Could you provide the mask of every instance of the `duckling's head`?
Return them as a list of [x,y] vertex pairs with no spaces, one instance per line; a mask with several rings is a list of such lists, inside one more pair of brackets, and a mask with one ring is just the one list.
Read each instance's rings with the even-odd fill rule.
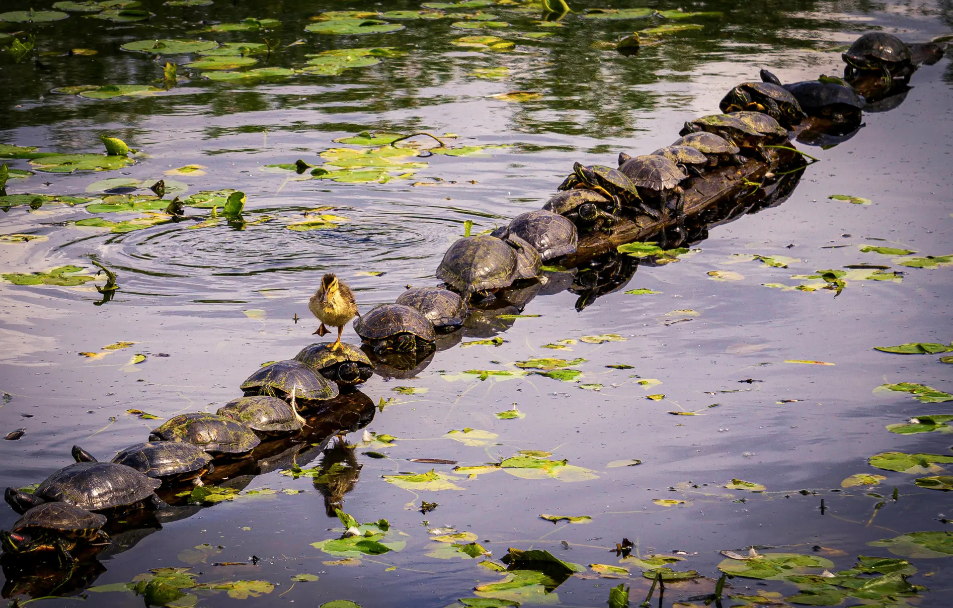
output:
[[329,273],[323,276],[321,285],[319,292],[325,297],[338,291],[338,280],[335,274]]

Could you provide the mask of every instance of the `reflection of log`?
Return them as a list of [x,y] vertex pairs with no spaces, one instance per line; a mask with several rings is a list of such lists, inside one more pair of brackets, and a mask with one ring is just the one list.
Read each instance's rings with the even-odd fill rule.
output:
[[[683,182],[684,196],[684,208],[686,216],[691,217],[744,192],[749,192],[753,189],[750,183],[760,184],[771,167],[761,162],[750,160],[740,166],[730,166],[717,168],[706,173],[703,178],[693,177]],[[616,224],[611,235],[598,232],[593,232],[579,239],[577,251],[564,259],[562,264],[567,267],[576,267],[596,257],[614,250],[620,245],[636,241],[652,240],[664,230],[675,227],[677,222],[673,213],[658,221],[644,215],[638,216],[635,220],[625,219]]]

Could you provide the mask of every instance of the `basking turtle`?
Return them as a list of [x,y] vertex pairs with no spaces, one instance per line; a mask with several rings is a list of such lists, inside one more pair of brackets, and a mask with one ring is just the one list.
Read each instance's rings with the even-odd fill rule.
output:
[[223,416],[205,413],[188,413],[173,417],[150,433],[149,441],[166,441],[190,443],[198,446],[210,453],[225,454],[242,454],[254,449],[261,441],[250,428],[244,424]]
[[573,173],[569,176],[558,186],[556,190],[567,190],[575,188],[585,188],[599,192],[610,198],[613,202],[612,214],[616,216],[624,205],[631,205],[638,208],[655,219],[661,218],[659,211],[648,206],[641,199],[637,189],[626,176],[616,169],[600,165],[585,166],[577,162],[573,165]]
[[[199,478],[213,469],[212,458],[201,447],[188,443],[162,441],[151,443],[139,443],[128,447],[117,453],[111,462],[131,467],[151,478],[156,478],[174,484],[189,482],[202,485]],[[97,462],[96,458],[78,446],[73,446],[72,455],[77,462]]]
[[538,251],[529,243],[515,234],[509,234],[504,240],[509,244],[515,248],[517,255],[517,279],[534,279],[539,275],[542,264],[542,259]]
[[760,129],[752,125],[750,120],[744,120],[736,113],[730,114],[710,115],[686,122],[679,134],[683,136],[696,132],[703,131],[716,134],[730,141],[741,148],[752,150],[758,158],[770,163],[770,158],[763,146],[765,138]]
[[750,127],[758,131],[764,138],[766,143],[778,143],[788,139],[788,130],[781,125],[777,120],[763,113],[750,111],[739,111],[730,114],[743,122]]
[[611,200],[602,194],[591,190],[583,189],[572,189],[567,191],[560,192],[554,196],[543,206],[543,210],[550,211],[565,217],[582,229],[600,229],[611,234],[613,225],[620,219],[605,210],[613,205]]
[[402,353],[428,352],[434,348],[436,336],[432,323],[415,308],[397,304],[384,304],[376,307],[353,323],[354,329],[375,353],[393,352]]
[[336,383],[341,387],[358,385],[369,379],[373,373],[373,365],[365,353],[355,346],[342,342],[339,349],[333,349],[331,345],[322,343],[307,346],[295,356],[295,360],[303,363],[317,372],[323,377]]
[[512,283],[518,276],[518,255],[514,247],[501,239],[487,235],[461,238],[451,245],[445,254],[436,272],[436,277],[463,295],[464,301],[468,302],[471,294],[482,291],[498,289]]
[[5,552],[16,554],[53,551],[57,553],[61,565],[70,565],[76,561],[69,552],[81,543],[102,542],[109,538],[101,529],[107,520],[104,516],[64,502],[52,502],[39,505],[30,509],[15,523],[10,531],[0,531],[0,544]]
[[395,303],[416,309],[434,325],[435,329],[442,330],[455,329],[463,324],[468,312],[468,306],[458,294],[449,290],[438,287],[410,288],[396,299]]
[[770,116],[786,127],[791,127],[800,123],[805,115],[795,96],[790,92],[778,84],[767,82],[745,82],[733,88],[721,101],[719,107],[724,113],[731,113],[741,111],[754,111],[764,113]]
[[[822,75],[818,80],[799,82],[783,85],[798,101],[803,110],[809,115],[828,119],[837,122],[844,122],[855,123],[861,121],[862,111],[866,104],[865,99],[854,91],[846,82],[839,78]],[[780,85],[780,81],[776,76],[763,68],[760,72],[763,81]]]
[[336,398],[339,394],[338,385],[330,381],[307,365],[297,360],[283,360],[262,367],[244,381],[240,387],[245,396],[264,395],[290,400],[293,392],[296,398],[308,401],[320,401]]
[[916,69],[911,59],[911,54],[907,45],[897,37],[887,33],[879,32],[870,32],[859,37],[842,56],[847,66],[845,70],[845,79],[849,81],[855,79],[863,72],[881,72],[885,83],[889,87],[894,77],[908,78]]
[[704,131],[690,133],[672,143],[672,147],[692,147],[699,151],[706,156],[710,167],[723,166],[731,164],[739,165],[745,161],[737,155],[741,150],[730,141],[718,135]]
[[651,155],[645,155],[630,158],[621,166],[620,171],[627,176],[638,189],[640,196],[643,200],[652,202],[656,207],[665,209],[670,208],[676,212],[680,227],[684,222],[684,207],[683,191],[678,185],[689,176],[674,162],[663,156]]
[[[709,161],[708,157],[696,148],[687,145],[675,146],[674,145],[661,148],[651,153],[654,156],[662,156],[675,163],[681,170],[687,174],[693,174],[697,176],[702,176],[704,168],[708,165]],[[620,153],[619,157],[620,167],[632,157],[624,153]]]
[[101,511],[147,503],[154,507],[162,503],[153,491],[161,485],[161,481],[149,478],[133,468],[121,464],[93,462],[79,462],[60,469],[41,482],[32,495],[20,492],[12,488],[6,489],[4,498],[13,509],[21,514],[38,505],[49,502],[65,502],[89,511]]
[[280,435],[300,431],[304,421],[293,407],[283,400],[276,397],[261,395],[236,398],[218,410],[215,414],[241,422],[257,433],[269,436]]
[[577,230],[573,223],[557,213],[544,209],[524,213],[517,216],[506,226],[495,231],[493,235],[503,239],[510,235],[515,235],[527,242],[538,251],[543,261],[576,252],[578,237]]

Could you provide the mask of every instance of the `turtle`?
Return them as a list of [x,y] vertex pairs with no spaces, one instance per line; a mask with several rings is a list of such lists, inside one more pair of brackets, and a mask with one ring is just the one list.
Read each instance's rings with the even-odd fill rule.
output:
[[749,118],[745,114],[757,114],[770,120],[777,124],[773,119],[762,114],[747,112],[749,113],[741,113],[710,115],[686,122],[679,134],[684,136],[694,132],[705,131],[721,136],[743,149],[752,150],[757,158],[769,163],[770,159],[764,147],[765,135],[759,126],[755,126],[755,120]]
[[574,188],[584,188],[597,191],[607,196],[613,201],[612,214],[617,215],[625,205],[634,205],[655,219],[662,217],[658,210],[652,209],[641,200],[637,189],[626,176],[616,169],[601,165],[585,166],[576,161],[573,167],[573,173],[569,176],[558,186],[556,190],[568,190]]
[[[679,146],[667,146],[654,151],[650,155],[665,157],[676,164],[684,173],[699,176],[703,176],[703,168],[708,166],[709,160],[707,156],[697,149],[693,147],[685,145]],[[620,168],[628,160],[633,158],[626,153],[620,153],[619,158],[619,162]]]
[[724,113],[731,113],[741,111],[755,111],[767,114],[786,127],[792,127],[800,123],[802,119],[806,116],[794,95],[779,84],[768,82],[745,82],[733,88],[721,101],[719,107]]
[[363,351],[351,344],[341,343],[340,348],[334,349],[332,344],[321,343],[307,346],[296,355],[295,359],[311,368],[325,378],[334,382],[341,388],[347,386],[353,386],[363,383],[373,375],[373,364]]
[[543,209],[564,216],[580,228],[587,229],[591,228],[598,229],[611,233],[613,225],[620,219],[605,210],[614,204],[609,198],[600,193],[591,190],[581,189],[572,189],[560,192],[544,204]]
[[653,201],[656,207],[665,209],[672,208],[676,212],[680,229],[684,226],[684,193],[679,184],[689,177],[675,162],[663,156],[655,155],[645,155],[631,158],[625,161],[619,170],[627,176],[638,189],[642,200]]
[[107,511],[124,507],[140,506],[141,503],[156,507],[162,504],[153,491],[161,485],[161,481],[153,479],[126,465],[96,462],[79,462],[60,469],[41,482],[32,495],[10,488],[6,489],[4,498],[16,512],[23,514],[32,507],[49,502],[65,502],[90,511]]
[[149,442],[168,441],[189,443],[199,446],[207,452],[215,454],[244,454],[255,448],[261,442],[256,434],[245,424],[223,416],[206,413],[188,413],[173,417],[152,431],[149,436]]
[[741,151],[734,143],[716,134],[703,131],[690,133],[673,142],[672,147],[686,146],[695,148],[706,156],[710,167],[732,164],[741,164],[745,161],[737,154]]
[[273,436],[300,431],[304,421],[293,407],[283,400],[276,397],[264,395],[238,397],[216,411],[216,415],[225,417],[241,422],[260,435]]
[[[844,122],[855,123],[860,121],[866,102],[863,96],[857,94],[846,82],[839,78],[822,75],[818,80],[799,82],[783,85],[798,101],[804,111],[809,115],[828,119],[837,122]],[[763,81],[781,85],[780,80],[768,70],[762,69],[760,75]]]
[[292,396],[307,401],[322,401],[332,399],[339,395],[339,389],[336,383],[330,381],[311,367],[297,360],[283,360],[263,366],[246,379],[240,386],[246,396],[262,395],[279,397],[290,401]]
[[881,32],[869,32],[858,38],[842,56],[847,65],[844,72],[846,80],[850,81],[855,79],[863,72],[881,72],[885,83],[889,88],[894,77],[909,78],[915,69],[909,48],[902,40],[890,34]]
[[469,302],[470,295],[477,292],[494,290],[510,285],[518,276],[518,259],[517,252],[513,246],[504,240],[487,235],[478,235],[460,239],[451,245],[445,254],[436,272],[436,277],[444,282],[451,288],[462,294],[465,302]]
[[[200,477],[213,469],[212,458],[200,447],[192,444],[166,441],[139,443],[120,450],[112,460],[113,463],[131,467],[151,478],[159,479],[172,485],[189,482],[202,486]],[[77,462],[97,462],[96,458],[78,446],[73,446],[72,455]]]
[[404,353],[427,352],[433,349],[436,338],[433,324],[415,308],[397,304],[385,304],[376,307],[353,323],[354,329],[375,353],[392,352]]
[[104,516],[64,502],[52,502],[39,505],[30,509],[15,523],[10,531],[0,531],[0,544],[5,552],[16,554],[55,551],[62,566],[73,565],[75,559],[69,552],[82,543],[107,542],[109,538],[101,529],[108,519]]
[[542,264],[542,259],[535,247],[515,234],[511,233],[504,240],[516,249],[517,257],[517,279],[534,279],[538,277]]
[[[515,235],[532,245],[539,253],[543,261],[573,253],[577,250],[578,234],[574,224],[562,216],[545,209],[520,214],[507,225],[493,232],[493,236],[504,238],[509,235]],[[583,190],[578,192],[587,192]]]
[[396,299],[395,303],[417,309],[432,323],[437,330],[451,330],[462,326],[468,312],[468,306],[458,294],[450,290],[438,287],[410,288]]

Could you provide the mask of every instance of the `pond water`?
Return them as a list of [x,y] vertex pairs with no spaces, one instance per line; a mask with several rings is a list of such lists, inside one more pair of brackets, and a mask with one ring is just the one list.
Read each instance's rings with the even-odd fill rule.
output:
[[[953,541],[934,534],[928,544],[869,544],[915,532],[953,533],[951,496],[914,480],[947,475],[953,453],[943,418],[905,433],[886,429],[916,417],[953,414],[952,403],[878,386],[911,383],[953,393],[949,353],[898,355],[873,350],[912,342],[951,344],[952,261],[953,247],[953,63],[946,59],[917,71],[905,96],[872,109],[858,133],[833,147],[796,145],[817,159],[784,203],[715,227],[673,263],[622,264],[620,286],[577,311],[578,294],[556,273],[515,318],[486,317],[450,339],[417,374],[379,374],[312,423],[300,441],[263,443],[254,461],[220,467],[208,486],[226,488],[195,506],[171,494],[159,514],[109,523],[113,545],[69,571],[4,561],[3,598],[69,607],[81,598],[98,606],[319,604],[346,599],[367,607],[544,604],[600,607],[619,583],[631,586],[631,605],[643,601],[658,565],[700,575],[655,590],[652,605],[701,606],[721,575],[780,559],[732,560],[720,552],[801,554],[766,576],[729,579],[720,606],[799,603],[947,606],[953,586]],[[672,142],[685,119],[714,112],[726,91],[767,67],[788,83],[843,72],[842,48],[865,31],[889,31],[910,42],[925,42],[953,29],[950,2],[650,3],[669,17],[576,12],[545,21],[540,6],[513,0],[423,9],[419,3],[230,1],[188,7],[144,0],[135,8],[152,14],[69,11],[62,21],[0,24],[0,47],[34,34],[36,48],[23,62],[0,52],[0,143],[66,154],[100,154],[104,133],[138,150],[134,163],[101,172],[67,170],[49,158],[5,159],[10,168],[34,171],[7,181],[7,194],[103,198],[107,189],[167,180],[166,200],[230,188],[246,193],[243,225],[225,221],[221,205],[186,206],[186,220],[174,223],[140,186],[132,211],[28,196],[5,201],[0,227],[1,241],[0,432],[24,435],[0,444],[0,486],[28,487],[70,462],[74,443],[103,458],[148,437],[149,430],[177,413],[218,410],[261,363],[290,358],[315,339],[307,302],[325,272],[335,272],[354,289],[362,312],[394,299],[409,285],[431,285],[443,253],[471,220],[477,233],[545,203],[576,162],[612,165],[618,152],[646,153]],[[232,70],[208,70],[198,54],[122,50],[126,43],[161,38],[230,43]],[[322,542],[342,537],[335,506],[362,523],[386,519],[390,529],[366,551]],[[493,570],[509,548],[545,550],[584,571]],[[97,261],[115,273],[119,290],[100,293],[105,277],[56,286],[21,275],[72,265],[93,276]],[[852,568],[860,555],[910,559],[889,566],[831,588],[815,575]],[[335,142],[363,132],[436,135],[415,137],[416,149]],[[635,57],[613,50],[618,35],[659,27]],[[844,591],[900,568],[922,589],[915,595],[898,576],[865,593]],[[51,0],[4,0],[2,11],[53,11]],[[889,471],[867,460],[887,451],[918,455]],[[825,270],[844,270],[842,290],[796,290],[796,285],[823,286]],[[560,358],[549,377],[516,362]],[[385,13],[322,21],[313,17],[331,10]],[[3,505],[0,528],[9,529],[19,516]],[[151,580],[153,591],[134,593],[124,583]],[[541,514],[590,518],[578,523],[546,521]],[[286,68],[267,77],[240,77],[259,68]],[[176,86],[163,78],[165,64],[178,64]],[[623,555],[614,550],[625,538],[635,545]],[[111,85],[154,87],[137,94]],[[599,7],[641,9],[623,2]],[[497,344],[466,345],[497,336]],[[360,342],[349,326],[344,341]]]

